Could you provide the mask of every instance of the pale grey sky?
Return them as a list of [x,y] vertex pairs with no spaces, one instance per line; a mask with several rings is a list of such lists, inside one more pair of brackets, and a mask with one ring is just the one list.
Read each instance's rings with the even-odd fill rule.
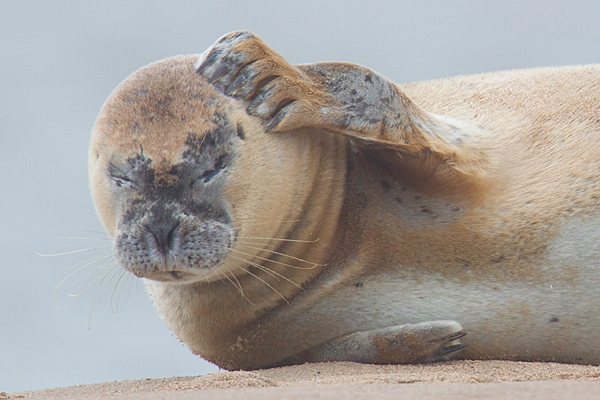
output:
[[[226,31],[251,29],[292,62],[347,61],[363,64],[399,82],[420,80],[506,69],[600,62],[600,2],[594,1],[338,1],[309,0],[295,1],[100,1],[1,1],[0,9],[0,255],[0,391],[15,391],[114,380],[181,375],[198,375],[217,369],[191,354],[162,325],[140,283],[131,278],[120,282],[98,282],[66,308],[79,284],[98,264],[75,274],[55,292],[56,285],[70,273],[66,266],[109,253],[107,248],[90,253],[49,258],[36,255],[110,245],[106,240],[75,240],[61,237],[103,237],[87,188],[87,149],[90,130],[102,103],[114,87],[129,74],[152,61],[179,54],[200,53]],[[118,311],[113,313],[118,298]]]

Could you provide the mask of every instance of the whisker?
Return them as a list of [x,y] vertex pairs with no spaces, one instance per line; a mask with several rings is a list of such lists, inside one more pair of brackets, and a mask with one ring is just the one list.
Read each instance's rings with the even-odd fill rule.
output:
[[93,233],[98,234],[109,237],[111,236],[106,232],[102,231],[87,230],[82,231],[88,233]]
[[108,259],[113,254],[109,254],[98,257],[97,257],[91,260],[87,260],[73,265],[66,268],[66,269],[70,269],[80,265],[85,264],[70,273],[62,280],[59,283],[56,287],[54,292],[55,294],[62,285],[64,283],[71,277],[80,271],[97,262],[103,259]]
[[263,243],[252,242],[246,241],[242,241],[236,240],[235,243],[244,244],[249,244],[253,245],[262,246],[273,248],[277,248],[280,246],[276,245],[271,245]]
[[[242,297],[243,298],[249,302],[250,304],[255,305],[245,294],[243,291],[242,285],[241,284],[235,275],[230,269],[230,265],[227,264],[227,269],[226,271],[222,273],[232,284],[240,293]],[[231,279],[227,273],[231,274],[231,276],[236,280],[237,284]]]
[[238,266],[237,268],[241,269],[241,270],[250,275],[254,277],[263,283],[272,290],[278,295],[288,304],[290,304],[288,300],[278,291],[272,286],[268,283],[258,276],[249,271],[248,270]]
[[221,278],[222,273],[218,271],[215,271],[215,272],[221,283],[224,283],[224,281],[222,277]]
[[277,264],[295,269],[304,270],[309,270],[313,269],[318,265],[315,265],[311,267],[300,267],[285,263],[282,262],[269,259],[255,255],[231,248],[229,250],[234,251],[251,257],[255,257],[265,261],[271,262]]
[[[64,306],[58,308],[59,311],[69,306],[78,298],[82,295],[100,280],[100,278],[104,278],[107,274],[108,275],[114,266],[112,268],[108,268],[95,278],[81,291],[78,287],[79,292],[74,294],[68,294],[68,296],[74,298]],[[95,268],[93,272],[97,271],[101,268],[106,268],[106,265],[102,265],[96,268]],[[90,275],[88,273],[88,278]],[[87,279],[87,277],[83,280]]]
[[118,264],[117,262],[113,260],[114,261],[110,264],[102,264],[98,266],[91,271],[82,279],[81,279],[80,283],[77,288],[77,290],[80,290],[81,286],[87,281],[87,279],[99,270],[104,269],[108,270],[112,270]]
[[127,273],[126,269],[121,269],[121,273],[116,283],[112,293],[111,296],[110,304],[111,306],[111,310],[113,313],[117,313],[118,311],[119,302],[123,289],[124,286],[122,285],[118,296],[117,297],[116,305],[115,306],[113,311],[113,303],[114,296],[120,283],[122,279]]
[[244,296],[244,294],[242,290],[231,278],[227,273],[223,272],[223,276],[233,285],[240,294],[243,298]]
[[76,263],[64,268],[64,270],[68,270],[79,266],[83,264],[89,265],[90,264],[98,261],[102,259],[107,259],[113,256],[113,253],[111,252],[91,259],[87,259]]
[[[231,279],[227,273],[232,271],[228,268],[227,269],[223,274],[232,284],[240,293],[243,297],[243,290],[239,282],[236,277],[237,284]],[[234,275],[233,275],[234,277],[236,276]]]
[[[91,327],[91,320],[92,314],[96,304],[100,301],[105,291],[108,286],[122,270],[119,268],[114,268],[119,264],[115,264],[112,268],[107,271],[100,282],[101,285],[111,271],[115,270],[110,278],[103,286],[99,294],[97,295],[91,308],[88,320],[88,329],[92,328]],[[111,301],[112,303],[112,296]]]
[[243,236],[239,236],[239,238],[244,239],[254,239],[265,240],[269,241],[274,240],[287,242],[304,243],[315,243],[319,241],[319,238],[318,238],[314,240],[303,240],[295,239],[277,238],[259,237]]
[[102,247],[98,247],[83,249],[70,251],[61,253],[51,254],[43,254],[36,251],[36,255],[44,257],[52,257],[61,256],[86,252],[95,250],[106,249],[113,247],[111,246],[100,246]]
[[276,273],[267,268],[264,267],[254,262],[237,257],[230,254],[229,256],[235,259],[251,265],[257,268],[262,270],[266,273],[272,277],[276,279],[280,279],[276,276]]
[[252,305],[256,305],[243,293],[243,288],[241,283],[235,274],[228,268],[227,270],[231,275],[234,280],[235,278],[235,280],[239,286],[240,291],[243,297],[245,297]]
[[262,250],[268,252],[286,257],[302,262],[309,264],[315,264],[310,268],[314,268],[318,266],[323,266],[327,265],[325,264],[314,263],[300,258],[292,256],[279,252],[267,249],[265,249],[248,245],[244,245],[246,247],[257,250]]
[[230,255],[231,257],[240,261],[249,263],[249,264],[254,266],[259,269],[268,274],[276,279],[279,277],[289,282],[295,286],[303,290],[304,290],[302,287],[295,282],[291,280],[285,276],[269,268],[253,262],[251,261],[245,260],[232,255]]
[[301,221],[301,219],[283,220],[271,220],[265,221],[263,220],[265,219],[261,217],[257,217],[251,218],[252,217],[248,217],[246,218],[236,218],[237,221],[256,221],[254,220],[264,221],[264,222],[261,223],[280,223],[297,222]]
[[100,238],[98,237],[56,237],[59,239],[78,240],[100,240],[109,241],[113,239],[109,237]]
[[[135,276],[132,274],[127,274],[127,277],[125,281],[124,285],[127,285],[127,282],[129,282],[129,284],[127,292],[127,299],[129,299],[130,298],[131,290],[134,280],[135,279],[131,279]],[[136,280],[135,282],[137,282]]]

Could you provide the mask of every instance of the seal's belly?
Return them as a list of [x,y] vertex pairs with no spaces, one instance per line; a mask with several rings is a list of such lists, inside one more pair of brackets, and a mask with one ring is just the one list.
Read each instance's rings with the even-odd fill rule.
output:
[[515,279],[509,270],[486,275],[487,266],[470,265],[468,273],[455,276],[425,268],[398,265],[394,268],[386,268],[375,274],[371,268],[368,276],[361,276],[346,284],[312,307],[312,312],[324,316],[341,315],[352,321],[351,325],[358,331],[370,330],[400,324],[449,319],[459,322],[468,334],[462,341],[468,345],[459,357],[468,358],[495,358],[525,360],[550,360],[564,362],[599,364],[600,360],[597,335],[600,328],[600,258],[600,218],[591,218],[587,220],[578,219],[565,224],[549,243],[544,259],[531,266],[531,275]]

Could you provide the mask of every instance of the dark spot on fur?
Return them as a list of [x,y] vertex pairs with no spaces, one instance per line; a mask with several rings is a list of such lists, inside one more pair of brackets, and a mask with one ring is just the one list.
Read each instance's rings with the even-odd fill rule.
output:
[[373,82],[372,77],[373,76],[369,73],[368,73],[366,74],[365,75],[365,82],[373,83],[371,82]]
[[463,259],[459,258],[456,258],[455,261],[466,267],[470,266],[471,264],[472,263],[468,260]]
[[460,208],[458,207],[454,207],[456,208],[452,208],[451,211],[454,212],[459,212],[460,210]]
[[388,181],[384,180],[382,180],[381,183],[382,186],[385,191],[388,192],[390,191],[392,187],[390,183]]
[[132,133],[136,133],[137,132],[139,128],[139,124],[137,122],[133,125],[132,129]]
[[424,206],[422,206],[420,211],[423,213],[432,214],[433,212],[428,208]]
[[147,88],[143,88],[145,89],[140,89],[135,92],[137,94],[135,95],[141,96],[145,95],[149,93],[149,89]]
[[356,282],[355,284],[354,282],[354,287],[358,288],[362,288],[364,286],[363,282]]
[[403,203],[403,200],[399,197],[397,197],[395,198],[398,203]]
[[188,132],[188,136],[185,143],[189,150],[183,153],[184,157],[197,157],[204,158],[206,153],[210,153],[220,147],[227,148],[232,136],[234,132],[228,117],[222,113],[214,112],[212,120],[215,125],[215,127],[201,136],[193,132]]
[[422,196],[418,195],[413,198],[416,200],[421,200],[422,198]]
[[559,322],[559,319],[556,317],[552,317],[549,321],[549,323],[555,323]]
[[494,258],[494,259],[491,260],[492,263],[499,263],[504,260],[504,256],[503,255],[499,255],[499,256]]
[[241,125],[242,124],[237,124],[236,132],[238,137],[242,140],[245,140],[245,133]]

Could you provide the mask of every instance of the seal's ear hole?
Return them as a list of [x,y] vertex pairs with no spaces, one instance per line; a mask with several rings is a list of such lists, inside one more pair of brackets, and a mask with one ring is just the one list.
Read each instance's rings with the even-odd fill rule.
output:
[[241,125],[238,122],[236,130],[237,135],[241,140],[245,140],[245,133]]

